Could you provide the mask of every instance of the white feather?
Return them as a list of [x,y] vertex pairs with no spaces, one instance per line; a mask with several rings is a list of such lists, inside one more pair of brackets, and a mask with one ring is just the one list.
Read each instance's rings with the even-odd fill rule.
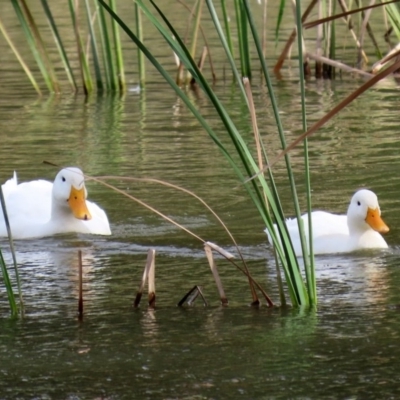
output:
[[[88,220],[76,219],[68,205],[68,198],[72,187],[83,189],[87,195],[82,171],[77,168],[70,167],[62,170],[58,173],[53,183],[43,180],[37,180],[18,184],[16,172],[13,177],[2,185],[5,201],[13,238],[20,239],[48,236],[61,233],[75,232],[105,235],[110,235],[111,231],[106,213],[96,204],[86,200],[86,205],[92,218]],[[0,207],[0,236],[8,236],[1,206]]]
[[[363,189],[356,192],[352,198],[348,210],[347,215],[337,215],[322,211],[315,211],[311,213],[312,219],[314,254],[344,253],[367,248],[387,248],[388,245],[379,232],[386,233],[389,229],[380,217],[381,214],[377,197],[372,191]],[[296,255],[302,255],[297,219],[287,219],[286,223]],[[375,210],[375,220],[377,225],[373,227],[368,223],[367,218],[368,210]],[[308,243],[308,216],[306,213],[302,218],[307,241]],[[269,242],[273,243],[269,233],[265,230],[268,236]],[[275,229],[278,235],[277,228],[275,224]]]

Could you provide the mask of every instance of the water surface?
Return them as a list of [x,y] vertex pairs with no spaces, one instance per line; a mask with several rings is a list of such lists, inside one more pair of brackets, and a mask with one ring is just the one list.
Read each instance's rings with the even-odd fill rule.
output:
[[[134,202],[94,182],[88,182],[89,198],[102,206],[109,215],[113,236],[107,237],[74,234],[16,242],[26,310],[25,319],[10,320],[4,291],[0,298],[0,399],[108,399],[327,398],[397,398],[399,394],[399,263],[400,251],[398,110],[400,105],[398,86],[390,78],[359,98],[310,139],[311,176],[314,208],[345,214],[351,194],[359,187],[369,187],[378,194],[383,215],[391,230],[386,237],[390,249],[316,257],[319,303],[316,310],[250,308],[251,297],[245,277],[222,259],[217,260],[230,307],[220,307],[217,291],[200,242]],[[3,182],[16,170],[21,181],[40,178],[52,180],[58,170],[42,163],[44,159],[62,165],[78,165],[88,174],[160,178],[194,191],[211,205],[228,226],[238,242],[254,277],[261,283],[275,303],[279,303],[273,257],[265,237],[263,223],[221,153],[168,87],[153,72],[144,92],[129,91],[124,97],[68,95],[35,97],[14,69],[10,67],[0,80],[4,93],[0,98],[1,160],[0,177]],[[115,180],[111,182],[170,216],[206,240],[211,240],[237,254],[227,235],[205,208],[191,197],[155,184]],[[310,125],[363,82],[345,75],[335,82],[309,80],[307,84],[307,112]],[[274,83],[289,143],[302,131],[297,76],[294,70],[286,69],[284,79]],[[257,79],[253,87],[260,128],[270,156],[276,155],[280,147],[266,89]],[[143,300],[140,310],[131,309],[150,247],[156,249],[157,310],[148,310]],[[238,92],[229,82],[221,80],[214,88],[249,143],[252,139],[251,126]],[[230,142],[204,94],[191,92],[192,99],[226,143]],[[77,319],[77,273],[79,248],[83,253],[85,302],[83,322]],[[176,304],[193,285],[200,285],[210,306],[196,302],[194,307],[176,308]],[[294,215],[282,162],[274,168],[287,216]],[[293,151],[292,160],[304,210],[303,152],[301,147]],[[6,240],[0,240],[5,257],[11,259]],[[6,58],[8,65],[15,65],[11,58]]]

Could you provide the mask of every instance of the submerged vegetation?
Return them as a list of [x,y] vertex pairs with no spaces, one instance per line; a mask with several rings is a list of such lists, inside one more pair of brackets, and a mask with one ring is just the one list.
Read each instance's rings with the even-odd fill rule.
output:
[[[75,53],[65,46],[47,0],[41,0],[42,6],[70,87],[75,92],[81,90],[86,95],[90,93],[123,93],[127,90],[125,57],[129,50],[122,45],[128,36],[138,49],[137,66],[139,83],[142,88],[146,85],[146,63],[151,63],[184,103],[221,151],[244,186],[267,228],[273,242],[277,266],[277,280],[281,295],[281,303],[286,304],[285,293],[281,277],[283,271],[291,303],[295,306],[313,306],[317,304],[316,287],[312,241],[307,245],[301,220],[297,189],[291,165],[289,151],[300,143],[304,145],[304,165],[308,214],[311,210],[311,188],[307,138],[353,100],[378,81],[399,69],[399,46],[393,46],[385,57],[369,21],[374,10],[379,10],[386,22],[386,35],[388,42],[394,33],[400,39],[400,16],[398,4],[393,2],[349,10],[345,1],[333,2],[310,0],[306,9],[302,11],[301,2],[297,2],[293,10],[296,25],[274,67],[275,74],[280,74],[283,63],[288,59],[292,46],[297,49],[302,127],[302,133],[293,143],[287,144],[279,108],[275,98],[270,66],[266,62],[266,56],[275,49],[266,48],[265,35],[267,24],[267,0],[258,4],[245,0],[232,2],[205,0],[197,0],[191,10],[188,6],[188,24],[185,35],[179,33],[185,28],[177,24],[160,3],[134,0],[129,18],[119,11],[115,0],[85,0],[84,6],[69,0],[69,9],[75,41]],[[337,69],[366,76],[370,78],[311,127],[307,127],[306,93],[304,82],[311,74],[311,60],[315,60],[315,77],[334,78]],[[254,143],[248,144],[226,108],[212,88],[217,77],[212,60],[213,49],[208,44],[207,35],[202,27],[205,22],[213,27],[213,34],[218,36],[218,43],[212,44],[224,51],[224,72],[229,71],[247,106],[248,120],[254,135]],[[14,9],[48,91],[53,92],[62,91],[52,59],[53,53],[44,42],[34,17],[25,0],[12,0]],[[260,128],[257,122],[257,114],[266,110],[256,110],[252,98],[252,78],[258,69],[267,88],[282,150],[281,154],[272,160],[268,144],[261,140]],[[295,254],[285,222],[285,215],[274,179],[273,166],[279,158],[284,158],[293,201],[293,208],[298,219],[304,263],[303,271]],[[215,109],[234,150],[223,144],[224,140],[204,118],[188,94],[187,88],[201,89]],[[357,63],[353,66],[336,61],[337,39],[340,24],[343,29],[348,30],[357,50]],[[171,71],[146,44],[145,31],[151,28],[159,33],[159,42],[168,46],[177,63],[176,71]],[[24,49],[17,49],[0,16],[0,30],[38,93],[42,94],[43,89],[34,76],[32,69],[21,57]],[[376,62],[371,66],[363,48],[366,35],[370,38],[376,51]],[[278,19],[274,21],[276,41],[280,38],[283,17],[288,10],[284,6],[286,1],[282,1]],[[305,39],[305,30],[316,26],[316,51],[312,53],[308,48],[309,40]],[[258,302],[256,289],[263,290],[253,281],[244,261],[243,273],[248,277],[254,304]],[[201,36],[204,45],[199,61],[195,60]],[[211,80],[207,78],[205,62],[210,61]],[[359,32],[355,33],[353,18],[359,18]],[[73,67],[72,58],[78,59],[79,67]],[[312,236],[312,227],[310,222],[308,236]],[[311,15],[317,18],[313,21],[307,22]],[[262,18],[257,17],[261,9]]]

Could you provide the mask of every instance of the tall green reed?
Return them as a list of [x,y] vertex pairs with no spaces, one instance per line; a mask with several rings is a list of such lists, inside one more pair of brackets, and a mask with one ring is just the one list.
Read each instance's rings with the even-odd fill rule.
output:
[[[105,90],[113,92],[124,92],[126,88],[125,68],[122,47],[118,25],[106,16],[102,8],[98,9],[97,1],[93,0],[96,7],[93,14],[90,5],[90,0],[85,0],[83,6],[73,0],[68,0],[68,6],[70,11],[71,27],[75,36],[75,49],[67,49],[62,40],[57,23],[51,11],[51,3],[47,0],[41,0],[43,12],[46,17],[61,61],[68,79],[73,91],[78,91],[81,87],[86,95],[96,90],[100,92]],[[53,49],[44,43],[41,32],[31,10],[32,5],[28,4],[25,0],[12,0],[12,4],[44,82],[50,92],[60,92],[60,85],[50,54]],[[23,61],[20,55],[24,50],[16,49],[3,24],[0,20],[0,31],[6,39],[25,71],[37,92],[41,93],[40,87],[33,76],[32,71]],[[72,67],[71,57],[75,60],[78,54],[79,67],[78,71],[82,81],[78,84],[76,77],[76,72]],[[110,0],[111,9],[116,10],[116,0]],[[85,34],[88,34],[88,45],[85,44]]]
[[12,4],[25,35],[29,46],[40,70],[43,78],[49,90],[53,92],[59,92],[59,85],[55,75],[54,70],[51,64],[45,47],[37,26],[28,6],[25,1],[21,1],[22,7],[17,0],[12,0]]
[[[268,171],[268,181],[260,172],[259,166],[246,142],[221,102],[191,56],[190,52],[177,32],[156,4],[151,2],[161,19],[162,23],[155,17],[149,7],[142,1],[138,0],[137,3],[143,13],[159,32],[161,36],[171,48],[194,78],[196,82],[208,97],[225,128],[226,132],[234,145],[233,151],[224,145],[220,137],[203,118],[201,114],[194,106],[185,92],[179,87],[149,50],[123,21],[103,0],[98,1],[122,27],[122,28],[141,50],[181,98],[220,149],[244,185],[265,223],[273,241],[284,272],[292,305],[303,305],[312,304],[315,300],[314,295],[310,296],[304,283],[298,262],[294,252],[284,219],[284,214],[279,199],[279,195],[274,182],[272,170]],[[240,74],[235,64],[217,14],[212,1],[208,0],[206,3],[215,26],[221,39],[222,44],[227,55],[234,75],[238,77],[239,87],[249,106],[244,86],[240,78]],[[245,25],[250,28],[253,35],[253,43],[262,55],[262,48],[252,16],[248,2],[244,0],[240,18]],[[264,69],[265,75],[271,89],[272,85],[263,55],[260,61]],[[274,104],[276,119],[281,124],[279,113],[275,99],[272,94],[271,100]],[[293,175],[288,161],[289,175]],[[256,174],[256,179],[247,179]],[[274,221],[277,225],[277,232],[274,226]],[[312,283],[309,287],[316,287]],[[236,161],[239,156],[240,162]],[[282,128],[281,133],[284,137]]]
[[0,248],[0,268],[2,272],[4,283],[6,290],[9,303],[10,309],[12,316],[17,316],[20,310],[23,314],[23,303],[21,286],[18,269],[15,252],[7,211],[4,197],[2,188],[0,185],[0,203],[5,224],[8,234],[10,245],[11,252],[13,260],[15,275],[17,282],[18,289],[20,302],[20,308],[19,310],[16,302],[12,283],[8,273],[8,270]]
[[[52,4],[47,0],[41,0],[43,12],[47,19],[59,56],[72,89],[76,91],[82,87],[85,94],[97,91],[122,92],[126,90],[125,67],[119,29],[115,23],[106,16],[96,0],[84,0],[81,4],[73,0],[67,0],[70,8],[71,28],[75,34],[75,49],[66,48],[63,42],[55,19],[51,11]],[[334,67],[355,71],[348,66],[335,62],[335,54],[339,24],[334,24],[335,19],[345,20],[345,24],[341,23],[341,31],[350,29],[352,24],[350,15],[367,11],[382,6],[389,21],[389,33],[392,29],[399,38],[400,15],[397,0],[390,0],[383,3],[348,10],[345,1],[338,2],[343,12],[336,15],[329,15],[331,2],[311,0],[302,18],[304,22],[317,3],[322,11],[320,21],[313,21],[314,24],[325,23],[322,36],[323,43],[320,47],[325,53],[323,59],[317,54],[309,54],[310,57],[316,59],[317,66],[322,63],[325,70],[323,77],[333,78]],[[31,10],[32,4],[22,0],[11,0],[14,9],[45,84],[50,92],[57,92],[61,91],[58,74],[53,67],[53,62],[58,62],[52,48],[42,40],[43,33],[36,22]],[[239,51],[240,70],[243,76],[251,77],[250,47],[248,40],[248,25],[244,17],[244,4],[242,0],[227,1],[221,0],[222,24],[225,38],[232,56]],[[24,62],[21,55],[27,50],[21,46],[17,48],[8,34],[4,21],[0,21],[0,31],[6,39],[37,92],[41,94],[41,89],[32,72],[34,68]],[[274,40],[278,41],[286,7],[286,0],[280,0]],[[284,60],[288,55],[291,43],[295,36],[295,32],[289,40],[275,68],[276,73],[280,70]],[[196,45],[201,12],[195,12],[196,19],[192,34],[192,46]],[[366,17],[363,22],[380,58],[381,54]],[[229,13],[235,16],[237,35],[236,50],[232,40],[232,22],[229,18]],[[144,73],[143,58],[138,56],[139,81],[143,87],[144,81]],[[136,14],[137,20],[137,34],[143,42],[143,29],[140,19],[140,14]],[[201,11],[204,0],[197,0],[193,8]],[[78,54],[79,68],[72,68],[71,56],[75,61]],[[116,0],[110,0],[108,4],[112,10],[116,11]],[[351,30],[354,42],[358,43],[355,29]],[[367,61],[364,50],[359,47],[363,60]],[[77,82],[78,73],[81,77],[81,83]],[[89,43],[84,44],[86,35]],[[332,5],[334,13],[336,1]],[[359,35],[364,35],[364,28]],[[318,72],[317,77],[323,76]]]

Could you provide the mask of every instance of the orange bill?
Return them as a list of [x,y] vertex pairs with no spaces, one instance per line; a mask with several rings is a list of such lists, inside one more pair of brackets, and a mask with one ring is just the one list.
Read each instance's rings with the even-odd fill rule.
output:
[[71,189],[70,196],[68,200],[69,205],[76,219],[89,220],[91,219],[91,215],[87,207],[85,197],[85,188],[79,189],[79,190],[72,186]]
[[368,208],[368,210],[367,215],[365,220],[371,227],[371,228],[380,233],[387,233],[389,230],[389,228],[381,218],[379,208],[374,209]]

